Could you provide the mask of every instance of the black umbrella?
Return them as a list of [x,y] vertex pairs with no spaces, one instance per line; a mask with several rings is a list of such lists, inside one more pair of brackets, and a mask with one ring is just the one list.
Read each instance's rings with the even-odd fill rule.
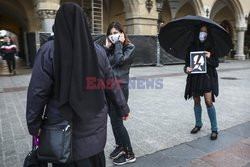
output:
[[221,57],[225,56],[230,50],[232,47],[232,41],[230,36],[228,32],[221,26],[215,22],[210,19],[199,16],[187,16],[172,21],[167,24],[162,28],[161,29],[159,35],[159,41],[162,48],[167,52],[178,58],[185,60],[188,48],[194,40],[194,36],[199,30],[198,28],[202,25],[203,25],[207,26],[209,30],[209,34],[214,43],[216,47],[216,56]]

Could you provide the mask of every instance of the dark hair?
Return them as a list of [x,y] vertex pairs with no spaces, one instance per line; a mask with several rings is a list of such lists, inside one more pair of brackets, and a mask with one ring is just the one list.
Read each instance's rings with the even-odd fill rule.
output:
[[108,37],[110,34],[112,28],[114,28],[119,31],[119,32],[124,34],[125,40],[123,44],[124,46],[128,45],[130,41],[129,40],[127,35],[124,31],[123,26],[118,22],[112,22],[108,27],[106,35]]
[[204,40],[204,44],[207,48],[208,46],[214,48],[215,46],[214,40],[213,39],[211,35],[211,30],[209,26],[205,24],[201,24],[197,26],[196,25],[196,30],[194,36],[194,42],[197,48],[200,44],[199,37],[200,30],[204,25],[207,29],[207,37],[205,41]]

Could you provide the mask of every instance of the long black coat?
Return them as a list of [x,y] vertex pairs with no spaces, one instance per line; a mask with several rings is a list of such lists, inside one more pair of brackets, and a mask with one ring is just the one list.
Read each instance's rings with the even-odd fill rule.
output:
[[[46,124],[53,124],[64,123],[57,106],[59,106],[54,96],[54,67],[53,63],[54,57],[54,42],[53,40],[44,44],[39,50],[36,56],[35,64],[33,68],[32,75],[28,90],[27,105],[27,109],[26,116],[29,133],[33,135],[37,134],[40,127],[42,123],[41,117],[45,107],[46,114],[48,118]],[[85,122],[83,122],[75,116],[73,122],[73,160],[77,161],[95,155],[103,150],[105,146],[106,141],[107,129],[107,114],[108,110],[107,103],[107,98],[110,99],[117,108],[118,114],[123,117],[129,113],[129,109],[125,99],[121,90],[117,89],[105,89],[105,96],[103,97],[106,101],[103,109],[99,111],[95,118]],[[108,59],[103,48],[98,45],[95,45],[96,51],[98,57],[98,61],[101,71],[101,75],[103,80],[114,79],[113,73]]]
[[209,51],[211,54],[210,58],[207,58],[207,73],[203,74],[188,74],[186,81],[185,96],[184,94],[185,99],[189,99],[193,96],[203,96],[205,92],[206,93],[208,92],[212,92],[212,98],[213,102],[215,101],[215,97],[213,96],[218,96],[219,92],[218,76],[216,68],[219,66],[219,61],[216,55],[215,54],[215,49],[217,48],[208,42],[203,44],[199,43],[193,43],[189,48],[186,57],[184,71],[187,69],[185,68],[190,66],[190,52],[197,51]]

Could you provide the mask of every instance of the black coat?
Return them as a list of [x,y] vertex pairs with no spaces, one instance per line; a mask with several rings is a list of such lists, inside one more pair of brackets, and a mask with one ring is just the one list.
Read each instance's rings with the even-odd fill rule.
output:
[[213,96],[218,96],[219,92],[218,76],[216,68],[219,66],[219,61],[216,55],[215,56],[215,51],[216,47],[207,42],[208,43],[203,44],[199,43],[197,46],[197,43],[193,43],[188,50],[186,57],[186,63],[184,68],[184,72],[187,69],[185,68],[190,66],[190,52],[197,51],[208,51],[211,53],[211,57],[207,59],[207,73],[203,74],[188,74],[186,81],[185,96],[184,94],[185,99],[189,99],[193,96],[203,96],[205,92],[206,93],[208,92],[212,92],[212,98],[213,102],[215,101],[215,97]]
[[[64,123],[63,118],[60,113],[58,109],[58,102],[55,100],[54,93],[54,44],[53,39],[43,45],[39,50],[36,56],[35,64],[33,68],[32,75],[28,89],[27,106],[26,116],[29,133],[33,135],[37,134],[40,127],[41,127],[42,121],[41,117],[45,107],[47,118],[46,124],[53,124]],[[112,100],[113,104],[115,104],[117,111],[120,116],[124,116],[129,113],[129,109],[121,90],[117,89],[102,89],[106,92],[104,97],[106,105],[99,111],[95,118],[84,122],[79,119],[74,115],[73,120],[73,160],[77,161],[95,155],[103,150],[105,146],[106,141],[107,129],[107,113],[108,109],[107,104],[107,98]],[[96,51],[98,58],[98,63],[100,67],[103,80],[110,79],[114,79],[113,73],[108,59],[103,48],[95,44]]]
[[134,53],[135,46],[131,43],[130,42],[127,46],[123,46],[121,42],[119,41],[115,43],[115,44],[113,47],[109,48],[104,47],[106,51],[107,55],[113,70],[114,74],[117,79],[121,79],[125,82],[122,82],[128,84],[130,66],[131,66],[134,56],[133,51]]

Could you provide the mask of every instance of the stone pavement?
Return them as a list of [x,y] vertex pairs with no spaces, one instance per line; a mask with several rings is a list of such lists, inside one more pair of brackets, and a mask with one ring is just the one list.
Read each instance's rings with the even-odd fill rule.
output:
[[[220,89],[220,94],[216,101],[215,105],[217,110],[218,125],[220,130],[219,140],[214,142],[209,141],[210,125],[204,102],[203,103],[203,121],[204,125],[201,131],[195,135],[191,135],[189,132],[194,125],[193,104],[191,100],[185,101],[183,97],[186,76],[183,72],[183,65],[175,65],[160,67],[133,67],[131,70],[131,77],[146,79],[158,78],[163,79],[163,89],[130,89],[130,94],[129,103],[131,110],[130,119],[125,123],[130,135],[134,151],[138,159],[137,163],[126,166],[146,166],[145,163],[150,164],[147,160],[154,157],[158,152],[162,152],[179,147],[189,153],[187,150],[198,150],[186,143],[204,143],[204,148],[211,148],[205,146],[209,143],[212,148],[218,148],[217,150],[203,151],[202,153],[198,152],[196,156],[191,156],[192,158],[184,158],[181,164],[172,164],[174,165],[190,165],[202,163],[213,166],[213,163],[208,163],[209,159],[213,160],[214,151],[219,151],[215,157],[220,157],[224,152],[219,152],[233,144],[242,146],[242,142],[244,143],[242,136],[238,138],[227,133],[230,128],[243,125],[250,130],[249,120],[250,122],[250,61],[229,61],[225,63],[221,63],[218,69]],[[6,72],[6,64],[0,60],[0,160],[0,167],[18,167],[22,166],[23,160],[31,148],[31,138],[27,131],[25,118],[26,92],[30,77],[30,70],[26,69],[21,65],[18,70],[18,75],[14,76],[9,76]],[[105,151],[107,156],[114,148],[114,140],[110,126],[108,123],[108,137]],[[224,141],[232,139],[237,142],[229,142],[230,145],[223,145]],[[243,163],[237,163],[240,158],[235,159],[236,167],[242,166]],[[174,158],[162,155],[162,159],[170,159]],[[107,166],[112,166],[111,162],[107,157]],[[171,164],[161,164],[160,166],[166,167],[171,166]],[[248,162],[249,157],[245,157],[244,163]],[[223,163],[227,163],[225,158],[225,162],[219,161]]]
[[250,138],[243,140],[236,144],[234,144],[226,148],[216,152],[209,154],[198,159],[193,160],[189,163],[186,165],[183,166],[188,167],[241,167],[250,167]]
[[249,129],[250,125],[250,122],[247,122],[219,132],[219,138],[215,141],[210,141],[209,136],[205,136],[195,140],[188,142],[183,143],[179,145],[144,156],[137,159],[137,163],[126,165],[123,167],[250,167],[250,133]]

